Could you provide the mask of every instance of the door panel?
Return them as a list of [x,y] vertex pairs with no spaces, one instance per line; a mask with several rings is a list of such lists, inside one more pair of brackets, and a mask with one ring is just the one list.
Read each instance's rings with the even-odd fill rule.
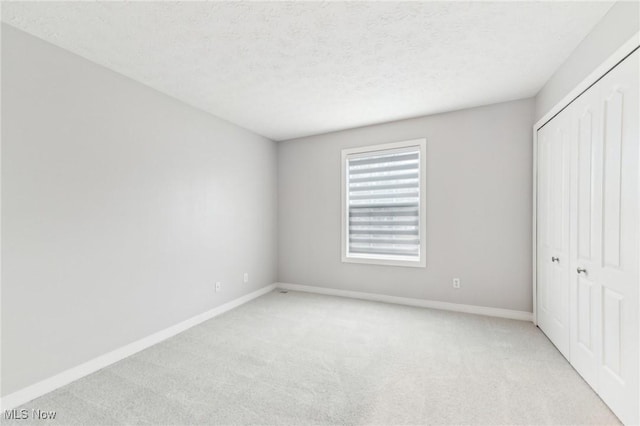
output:
[[602,352],[603,356],[602,366],[606,368],[608,374],[612,375],[620,384],[624,384],[625,380],[621,376],[621,354],[622,350],[621,343],[621,307],[624,296],[605,287],[603,299],[603,348]]
[[638,291],[639,273],[638,229],[639,215],[638,184],[639,134],[638,130],[639,104],[639,61],[640,53],[637,51],[608,74],[598,83],[603,111],[602,117],[603,135],[603,205],[602,250],[600,274],[602,289],[602,362],[599,373],[599,387],[597,391],[624,423],[640,423],[639,402],[640,394],[638,390],[640,356],[638,344],[640,334],[638,313],[640,296]]
[[620,264],[621,200],[621,165],[622,135],[622,118],[624,110],[624,100],[625,94],[619,87],[610,92],[604,102],[604,192],[603,196],[604,200],[603,214],[604,218],[603,237],[603,251],[604,263],[607,267],[618,268]]
[[[571,318],[571,364],[595,390],[598,386],[598,367],[600,363],[601,333],[601,287],[599,277],[599,269],[601,252],[602,206],[602,132],[601,120],[602,112],[599,92],[591,89],[577,99],[569,112],[575,133],[572,178],[572,196],[571,247],[571,287],[570,296]],[[586,269],[588,273],[577,274],[577,267]]]
[[578,164],[576,181],[578,186],[576,191],[577,199],[577,254],[580,259],[591,261],[594,250],[593,229],[595,227],[594,218],[597,214],[593,192],[593,184],[595,183],[594,156],[597,156],[596,149],[594,122],[594,111],[592,105],[586,104],[579,113],[577,125],[578,127],[578,137],[577,158]]
[[586,279],[580,278],[578,280],[577,295],[577,311],[578,315],[576,339],[583,349],[592,354],[594,353],[593,337],[593,302],[594,284]]
[[539,148],[538,204],[538,248],[537,285],[539,289],[537,299],[538,312],[537,317],[539,326],[565,357],[569,357],[569,284],[569,208],[570,200],[564,195],[570,192],[570,142],[568,121],[559,116],[538,131]]
[[538,323],[545,324],[548,322],[549,312],[549,293],[548,289],[551,279],[551,266],[550,262],[552,250],[551,192],[550,188],[551,174],[551,162],[550,139],[548,129],[543,129],[539,132],[538,141],[539,164],[538,171],[538,200],[537,204],[538,208],[537,220],[538,224],[538,235],[537,256],[538,260],[537,271],[537,281],[538,283],[537,290]]

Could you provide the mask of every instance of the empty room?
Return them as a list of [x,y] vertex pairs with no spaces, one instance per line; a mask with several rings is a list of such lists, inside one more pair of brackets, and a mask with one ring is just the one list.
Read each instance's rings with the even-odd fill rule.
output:
[[640,425],[640,1],[1,1],[0,424],[13,425]]

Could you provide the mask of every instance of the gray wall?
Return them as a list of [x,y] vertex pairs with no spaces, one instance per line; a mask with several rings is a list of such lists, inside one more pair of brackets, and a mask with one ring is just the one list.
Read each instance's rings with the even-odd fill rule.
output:
[[[532,129],[534,110],[534,99],[528,99],[355,129],[278,143],[278,216],[279,242],[278,281],[307,285],[527,311],[532,311],[531,254]],[[427,138],[426,202],[427,269],[342,263],[340,250],[341,204],[341,152],[343,148],[420,138]],[[462,289],[453,290],[451,281],[455,276],[462,279]]]
[[[124,77],[10,27],[2,25],[2,396],[10,393],[276,281],[276,143],[186,105]],[[223,281],[222,293],[214,293],[214,282]],[[241,282],[245,270],[251,275],[249,285]]]
[[576,49],[548,81],[536,96],[536,121],[541,118],[557,103],[604,61],[618,48],[640,30],[640,2],[634,1],[618,1],[584,39]]

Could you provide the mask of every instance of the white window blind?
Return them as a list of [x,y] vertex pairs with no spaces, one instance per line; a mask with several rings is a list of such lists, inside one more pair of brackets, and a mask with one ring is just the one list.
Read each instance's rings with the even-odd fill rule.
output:
[[[409,141],[408,146],[386,149],[377,149],[369,146],[369,151],[348,153],[345,157],[346,193],[345,201],[346,237],[345,245],[347,258],[385,259],[406,262],[421,262],[421,221],[421,146]],[[403,145],[399,143],[390,145]]]

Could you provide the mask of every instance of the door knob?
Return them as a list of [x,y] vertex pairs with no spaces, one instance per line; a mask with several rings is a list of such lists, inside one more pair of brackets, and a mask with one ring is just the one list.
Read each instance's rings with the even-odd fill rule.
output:
[[585,268],[578,267],[577,269],[577,273],[579,274],[581,273],[585,273],[586,275],[587,271]]
[[557,257],[552,257],[551,260],[553,262],[559,262],[560,259]]

